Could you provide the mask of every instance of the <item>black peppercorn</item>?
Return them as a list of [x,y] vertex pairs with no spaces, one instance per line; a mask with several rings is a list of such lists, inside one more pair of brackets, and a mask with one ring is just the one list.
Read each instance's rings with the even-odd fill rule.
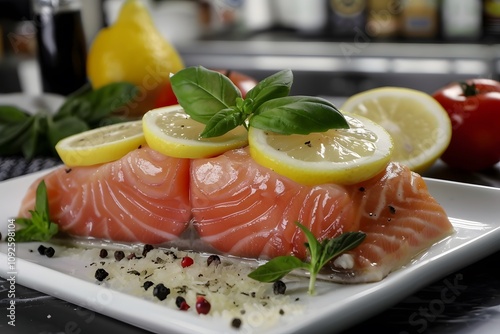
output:
[[155,249],[153,248],[155,247],[150,244],[145,244],[143,250],[142,255],[145,256],[152,250]]
[[95,273],[95,277],[98,281],[102,281],[109,275],[107,271],[104,269],[100,268],[98,269],[97,269]]
[[114,257],[117,261],[121,261],[125,256],[124,252],[122,251],[115,251],[114,256]]
[[278,295],[279,294],[285,294],[286,288],[286,286],[284,282],[280,280],[273,282],[273,290],[274,294]]
[[160,300],[164,300],[170,293],[170,289],[166,287],[161,283],[157,285],[156,285],[153,291],[153,295],[157,297]]
[[54,256],[55,252],[54,248],[53,247],[49,247],[45,249],[44,254],[46,256],[50,258]]
[[184,311],[189,309],[190,307],[187,303],[184,297],[180,296],[177,296],[175,301],[176,305],[180,310],[184,310]]
[[155,284],[151,281],[146,281],[147,282],[144,282],[143,287],[145,290],[149,290],[147,289],[153,285]]
[[45,253],[46,247],[42,245],[41,244],[38,248],[38,251],[40,255],[45,255]]
[[106,249],[101,249],[99,255],[100,258],[106,258],[108,255],[108,253]]
[[241,327],[242,323],[241,319],[239,318],[234,318],[231,323],[231,325],[232,327],[237,329]]
[[221,263],[221,260],[219,256],[215,255],[210,255],[207,259],[207,266],[209,266],[213,263],[216,267],[217,266]]

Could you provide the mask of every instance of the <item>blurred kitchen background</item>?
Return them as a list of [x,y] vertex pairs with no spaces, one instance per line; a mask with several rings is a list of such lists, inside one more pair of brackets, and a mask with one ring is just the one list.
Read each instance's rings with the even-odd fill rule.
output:
[[[159,30],[179,51],[186,65],[202,65],[209,68],[237,70],[259,79],[285,68],[293,69],[295,79],[292,93],[325,96],[347,96],[368,89],[381,86],[400,86],[418,89],[430,93],[449,82],[473,77],[500,78],[500,0],[253,0],[147,0],[154,20]],[[32,0],[0,0],[0,93],[21,92],[36,94],[41,93],[40,75],[36,58],[37,42]],[[86,47],[90,46],[98,30],[113,23],[124,0],[80,0]]]

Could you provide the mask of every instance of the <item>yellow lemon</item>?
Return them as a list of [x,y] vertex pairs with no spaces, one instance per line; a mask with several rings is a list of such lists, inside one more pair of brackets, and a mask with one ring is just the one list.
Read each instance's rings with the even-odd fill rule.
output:
[[423,92],[411,89],[392,87],[372,89],[352,96],[340,107],[344,111],[364,116],[383,126],[391,135],[394,141],[394,151],[392,157],[393,161],[397,161],[406,165],[414,171],[422,173],[436,161],[448,146],[451,139],[451,123],[448,115],[441,105],[429,95]]
[[379,125],[363,117],[345,114],[346,119],[350,125],[350,129],[332,129],[325,132],[302,135],[282,135],[250,127],[249,134],[249,145],[250,153],[254,160],[266,167],[301,184],[312,185],[326,183],[353,184],[370,178],[382,171],[390,160],[393,144],[390,135]]
[[168,87],[170,74],[175,73],[184,67],[183,61],[176,50],[157,30],[145,5],[140,0],[127,0],[123,5],[115,23],[109,27],[101,29],[96,36],[89,50],[87,65],[88,78],[95,89],[113,82],[129,82],[135,84],[139,89],[139,93],[135,101],[131,102],[121,113],[130,116],[138,116],[153,108],[158,97]]
[[122,123],[114,124],[87,131],[67,137],[61,140],[56,144],[55,148],[64,164],[71,167],[78,166],[88,166],[113,161],[119,159],[131,151],[146,143],[142,129],[142,120]]
[[200,138],[199,135],[203,130],[205,125],[192,119],[179,105],[175,105],[162,108],[154,109],[146,113],[143,117],[143,129],[147,143],[150,147],[163,154],[170,156],[182,158],[199,158],[215,156],[229,150],[248,145],[248,137],[246,129],[242,126],[236,128],[221,136],[210,138]]

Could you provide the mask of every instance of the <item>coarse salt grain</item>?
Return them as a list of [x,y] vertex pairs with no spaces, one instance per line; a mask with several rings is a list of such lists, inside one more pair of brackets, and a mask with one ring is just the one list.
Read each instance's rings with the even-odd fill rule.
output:
[[[94,248],[89,249],[74,248],[66,250],[65,254],[89,261],[86,266],[89,271],[89,278],[93,278],[97,268],[105,269],[109,274],[105,282],[106,286],[112,289],[143,298],[152,302],[158,303],[179,311],[176,301],[177,296],[183,297],[188,305],[196,305],[198,296],[202,296],[211,304],[210,311],[207,315],[227,324],[229,329],[234,318],[242,320],[240,330],[262,328],[269,328],[287,317],[291,319],[304,313],[303,305],[296,301],[300,300],[287,295],[276,295],[273,291],[273,285],[256,281],[246,276],[254,269],[247,262],[224,258],[219,265],[206,265],[210,254],[204,254],[182,251],[175,249],[151,249],[142,256],[141,251],[133,250],[124,250],[125,254],[130,254],[134,252],[141,255],[118,261],[112,256],[102,259],[100,255],[100,249]],[[170,295],[161,301],[153,295],[152,288],[145,289],[151,282],[155,285],[161,284],[170,289]],[[180,264],[184,256],[192,257],[194,263],[188,267],[183,268]],[[182,311],[198,315],[195,306]]]

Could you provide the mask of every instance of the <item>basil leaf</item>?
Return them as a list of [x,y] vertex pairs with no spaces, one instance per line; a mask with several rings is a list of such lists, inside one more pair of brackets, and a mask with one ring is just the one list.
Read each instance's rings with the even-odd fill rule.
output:
[[137,87],[130,83],[121,82],[117,83],[112,83],[90,92],[81,97],[86,99],[90,102],[92,109],[92,113],[87,121],[90,123],[96,122],[109,115],[120,107],[127,104],[135,98],[139,91]]
[[203,138],[215,137],[220,136],[237,127],[241,125],[245,122],[246,116],[240,111],[234,108],[227,108],[229,109],[224,109],[215,114],[208,122],[205,128],[199,136]]
[[71,98],[71,96],[67,99],[55,114],[53,118],[55,120],[59,120],[65,117],[76,116],[84,120],[86,120],[90,117],[91,109],[90,103],[80,96]]
[[48,197],[45,183],[43,179],[39,184],[36,190],[35,210],[30,210],[31,215],[31,219],[27,218],[16,218],[16,224],[22,228],[16,231],[16,241],[20,242],[35,241],[49,241],[58,231],[58,225],[50,221]]
[[312,132],[322,132],[336,128],[350,128],[342,113],[332,104],[328,101],[319,97],[297,96],[289,96],[271,100],[262,104],[250,119],[249,124],[257,128],[282,134],[308,134]]
[[212,117],[221,110],[235,106],[237,98],[241,98],[241,93],[237,87],[224,75],[218,72],[209,70],[203,67],[199,66],[197,67],[190,67],[182,70],[173,75],[170,79],[173,91],[176,96],[179,103],[187,113],[195,120],[206,125]]
[[0,146],[2,146],[16,140],[19,137],[26,133],[27,129],[34,123],[34,118],[28,118],[21,122],[17,122],[13,124],[5,125],[1,125],[0,127],[2,134],[0,137]]
[[338,237],[327,241],[324,246],[324,251],[319,262],[320,267],[324,266],[328,262],[335,257],[358,246],[366,238],[366,234],[362,232],[345,232]]
[[299,259],[293,256],[280,256],[272,259],[263,265],[259,266],[247,276],[261,282],[272,282],[276,281],[280,279],[295,269],[302,268],[304,267],[304,263]]
[[287,96],[290,92],[293,81],[293,73],[289,70],[283,70],[270,76],[261,81],[246,94],[246,99],[250,99],[253,100],[252,107],[256,110],[265,102],[269,100]]
[[23,121],[30,117],[29,113],[26,112],[16,107],[12,106],[0,106],[0,124],[6,124],[22,122]]
[[88,82],[86,83],[75,91],[68,95],[67,97],[68,99],[73,98],[80,96],[82,96],[87,93],[92,91],[92,85]]
[[124,117],[126,116],[110,115],[112,116],[108,116],[99,121],[98,126],[99,127],[125,122],[130,121],[130,118]]
[[21,147],[22,152],[24,157],[28,160],[33,159],[37,150],[37,143],[39,142],[40,126],[38,117],[35,117],[32,125],[26,133],[27,137],[24,141]]
[[311,262],[315,262],[319,255],[322,251],[322,247],[318,240],[316,238],[309,229],[308,229],[303,225],[298,222],[294,223],[302,230],[306,237],[307,243],[305,244],[307,249],[309,250],[310,258],[311,258]]
[[0,129],[2,134],[0,137],[0,155],[5,155],[22,154],[22,146],[29,136],[31,132],[30,129],[33,126],[34,120],[33,116],[21,122],[9,125],[1,126]]
[[89,123],[94,123],[109,115],[118,108],[131,101],[138,94],[138,89],[134,84],[123,82],[118,82],[106,85],[98,89],[91,91],[86,91],[69,97],[54,116],[54,120],[59,120],[65,117],[76,116]]
[[49,212],[48,198],[47,193],[46,185],[44,180],[42,180],[37,187],[36,192],[35,211],[39,212],[42,219],[48,220],[49,216],[48,212]]
[[86,131],[90,129],[86,122],[75,116],[69,116],[56,121],[49,122],[48,138],[53,148],[61,139],[62,139],[74,134],[80,133]]

